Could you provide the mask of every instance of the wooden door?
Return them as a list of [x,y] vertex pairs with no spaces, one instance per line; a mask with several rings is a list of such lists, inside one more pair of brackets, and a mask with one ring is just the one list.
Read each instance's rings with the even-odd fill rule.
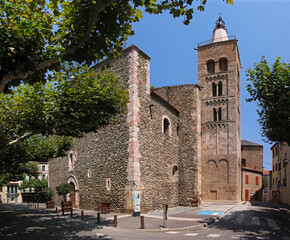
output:
[[72,203],[72,205],[75,209],[75,191],[74,190],[70,192],[70,200]]
[[245,201],[249,201],[249,190],[247,188],[245,191]]

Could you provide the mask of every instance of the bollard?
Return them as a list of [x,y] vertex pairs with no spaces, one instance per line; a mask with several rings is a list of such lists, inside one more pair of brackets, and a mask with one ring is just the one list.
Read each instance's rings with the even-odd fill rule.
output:
[[100,223],[100,213],[98,211],[97,216],[97,223]]
[[84,220],[84,213],[82,209],[81,214],[81,220]]
[[73,216],[73,209],[71,209],[71,219]]
[[114,215],[114,226],[116,229],[117,225],[117,215]]
[[37,208],[39,208],[39,202],[37,205]]
[[141,216],[141,229],[145,229],[144,218],[144,216]]
[[58,213],[58,208],[56,206],[56,213]]

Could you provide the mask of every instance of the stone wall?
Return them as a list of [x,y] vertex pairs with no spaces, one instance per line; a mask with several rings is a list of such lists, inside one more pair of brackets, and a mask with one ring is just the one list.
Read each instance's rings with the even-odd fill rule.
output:
[[200,201],[200,182],[201,180],[200,175],[201,171],[200,160],[201,153],[200,152],[201,147],[200,136],[200,101],[199,97],[200,90],[197,85],[182,85],[158,88],[153,90],[180,111],[178,124],[175,129],[178,136],[179,143],[178,156],[178,205],[190,205],[194,204],[198,205]]
[[[74,182],[76,189],[76,202],[79,207],[85,209],[95,209],[100,206],[101,202],[110,202],[112,211],[124,211],[125,201],[125,187],[128,183],[127,172],[129,157],[128,147],[129,143],[129,128],[126,114],[120,117],[120,123],[116,125],[110,125],[105,128],[101,129],[96,133],[92,133],[86,134],[82,139],[76,139],[76,143],[75,147],[72,151],[75,157],[73,170],[69,171],[69,152],[67,157],[50,160],[49,165],[50,174],[49,175],[49,184],[53,189],[62,182]],[[110,71],[119,76],[125,87],[128,88],[129,74],[129,62],[130,58],[129,54],[132,48],[125,51],[119,58],[112,60],[106,60],[96,66],[96,69],[107,67]],[[60,202],[60,197],[55,197],[58,202]]]
[[263,147],[261,146],[242,146],[242,152],[241,150],[242,159],[245,159],[246,161],[246,168],[250,168],[255,169],[261,171],[263,170]]

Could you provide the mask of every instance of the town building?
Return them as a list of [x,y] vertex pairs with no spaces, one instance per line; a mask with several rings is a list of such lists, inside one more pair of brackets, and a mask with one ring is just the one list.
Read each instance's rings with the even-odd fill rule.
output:
[[[0,203],[14,203],[31,202],[35,201],[35,196],[34,189],[32,188],[25,188],[21,190],[20,191],[19,187],[23,181],[24,180],[29,182],[32,177],[27,175],[23,180],[10,182],[7,185],[0,188]],[[40,162],[38,163],[39,169],[39,174],[38,178],[41,179],[48,179],[48,163],[46,162]]]
[[262,200],[262,195],[263,173],[263,146],[259,144],[245,140],[242,140],[241,143],[242,161],[241,159],[242,181],[242,201],[257,200]]
[[290,205],[290,165],[289,163],[290,149],[289,145],[286,143],[280,143],[276,142],[271,148],[272,152],[272,181],[271,179],[272,185],[272,201],[285,204]]
[[[192,84],[169,86],[150,89],[150,57],[134,45],[124,49],[118,58],[104,60],[94,67],[96,71],[105,68],[119,77],[124,86],[129,90],[129,102],[127,106],[127,114],[122,116],[119,124],[107,126],[96,133],[86,134],[82,139],[76,139],[75,148],[68,152],[67,157],[49,160],[49,186],[54,188],[64,182],[72,184],[74,189],[68,197],[75,207],[86,209],[96,209],[103,203],[109,203],[111,210],[130,213],[143,212],[162,208],[163,204],[171,206],[198,206],[201,201],[226,201],[237,202],[241,200],[241,151],[240,128],[240,70],[241,66],[236,36],[228,36],[224,22],[220,16],[216,24],[211,40],[199,43],[196,49],[198,53],[198,84]],[[61,198],[55,196],[55,200],[60,204]]]

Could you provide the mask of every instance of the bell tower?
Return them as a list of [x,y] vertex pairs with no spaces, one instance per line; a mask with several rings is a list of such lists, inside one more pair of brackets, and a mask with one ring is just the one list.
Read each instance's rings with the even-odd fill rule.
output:
[[201,201],[217,201],[221,200],[236,201],[241,201],[241,165],[240,167],[241,155],[240,126],[240,69],[241,65],[239,55],[237,40],[234,36],[228,36],[224,21],[219,17],[212,35],[212,39],[208,41],[200,43],[196,49],[198,52],[198,85],[202,88],[201,93],[201,141],[202,150],[201,163],[202,167],[201,174]]

